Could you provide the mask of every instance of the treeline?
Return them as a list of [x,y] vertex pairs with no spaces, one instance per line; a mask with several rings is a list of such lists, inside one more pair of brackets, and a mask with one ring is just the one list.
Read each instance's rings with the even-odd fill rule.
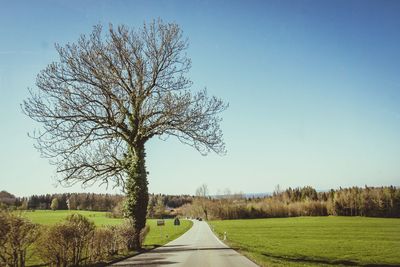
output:
[[184,205],[192,203],[194,197],[189,195],[173,195],[153,194],[149,194],[149,200],[147,214],[148,218],[173,218],[179,214],[179,208]]
[[162,198],[162,202],[164,203],[165,207],[174,208],[178,208],[186,204],[191,203],[192,203],[193,200],[193,196],[189,195],[173,195],[155,194],[151,194],[150,196],[150,200],[153,197],[157,197],[157,196]]
[[329,213],[333,215],[352,216],[386,217],[400,217],[400,188],[392,187],[384,187],[376,188],[368,187],[362,188],[354,187],[331,192],[331,196],[328,200],[327,208]]
[[[134,236],[139,235],[141,244],[149,231],[149,227],[147,225],[140,233],[136,233],[133,226],[133,222],[126,220],[123,224],[118,226],[96,227],[93,222],[82,215],[78,214],[71,214],[64,221],[51,226],[41,226],[33,223],[27,219],[15,212],[5,211],[0,211],[0,266],[24,266],[27,259],[34,254],[43,261],[46,266],[87,266],[107,262],[120,253],[125,255],[128,251],[139,249],[134,246]],[[26,253],[30,250],[31,254]]]
[[[121,213],[122,203],[124,199],[124,195],[112,194],[78,193],[47,194],[41,195],[33,195],[29,197],[17,197],[5,191],[0,191],[0,208],[6,208],[28,210],[44,210],[52,208],[52,202],[57,199],[57,210],[79,210],[102,211],[108,211],[117,214]],[[149,194],[149,214],[156,217],[161,216],[165,213],[165,210],[178,208],[183,205],[192,202],[193,197],[189,195],[177,195]]]
[[181,210],[184,216],[203,217],[210,219],[235,219],[258,218],[283,217],[308,216],[325,216],[329,215],[352,216],[389,217],[400,217],[400,189],[393,186],[385,187],[369,187],[365,186],[365,188],[356,187],[333,190],[326,192],[318,192],[313,188],[309,186],[300,188],[289,188],[282,191],[278,189],[270,196],[262,198],[246,198],[237,195],[218,198],[196,198],[193,203],[183,206]]
[[[0,202],[6,203],[8,206],[12,206],[18,209],[25,209],[34,210],[38,209],[40,210],[51,209],[51,204],[53,199],[57,199],[58,206],[57,209],[64,210],[80,210],[103,211],[111,211],[117,204],[123,200],[123,196],[121,195],[104,194],[86,193],[71,193],[53,194],[37,195],[33,195],[29,197],[10,197],[11,194],[8,193],[7,202],[2,201],[2,198],[0,198]],[[3,195],[8,192],[2,191]]]

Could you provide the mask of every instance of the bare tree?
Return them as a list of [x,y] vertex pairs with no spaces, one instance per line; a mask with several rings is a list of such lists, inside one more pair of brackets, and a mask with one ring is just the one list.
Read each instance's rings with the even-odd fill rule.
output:
[[[59,60],[50,64],[38,74],[36,82],[37,90],[30,90],[30,97],[23,102],[23,110],[30,117],[44,127],[32,135],[37,141],[36,148],[56,166],[60,182],[67,185],[78,182],[88,185],[98,181],[107,184],[111,181],[116,186],[122,185],[127,195],[126,207],[128,216],[134,220],[137,234],[145,225],[146,210],[148,201],[147,174],[145,167],[145,143],[154,136],[166,137],[174,136],[184,143],[194,147],[203,154],[213,151],[219,154],[225,152],[221,129],[219,113],[226,109],[227,104],[217,97],[208,97],[205,90],[194,93],[190,91],[192,81],[186,76],[192,64],[186,53],[188,41],[182,37],[182,32],[177,24],[164,23],[160,20],[135,30],[123,25],[116,27],[110,26],[107,33],[103,35],[101,26],[95,26],[90,36],[82,35],[77,42],[63,46],[56,44]],[[139,244],[138,238],[135,243]]]
[[204,197],[204,198],[208,197],[209,193],[209,192],[207,184],[202,184],[201,186],[196,189],[196,196],[200,197]]
[[202,184],[201,186],[196,189],[196,203],[202,210],[206,218],[207,221],[208,219],[208,197],[209,193],[207,184]]

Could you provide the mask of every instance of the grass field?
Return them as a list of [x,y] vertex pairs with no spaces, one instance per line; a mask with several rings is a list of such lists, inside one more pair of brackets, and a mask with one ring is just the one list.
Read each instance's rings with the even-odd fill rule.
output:
[[[95,223],[99,227],[107,225],[117,225],[122,223],[124,219],[118,219],[106,217],[106,212],[78,211],[61,211],[39,210],[32,212],[22,212],[23,216],[31,220],[32,222],[44,225],[51,225],[64,220],[69,215],[73,213],[79,213],[87,217]],[[178,237],[187,231],[192,226],[192,222],[188,220],[181,220],[181,225],[177,226],[173,225],[173,219],[165,219],[165,226],[157,226],[156,219],[148,219],[147,223],[150,227],[150,231],[146,237],[144,245],[146,249],[150,249],[167,243]],[[40,260],[33,256],[28,262],[27,266],[30,266],[40,264]],[[33,254],[33,251],[29,252]]]
[[221,239],[224,232],[227,231],[227,242],[262,266],[321,266],[344,265],[395,266],[400,266],[400,219],[353,217],[300,217],[296,218],[284,218],[240,220],[211,221],[210,224]]
[[163,245],[175,239],[181,235],[188,230],[189,230],[193,223],[188,220],[181,220],[181,226],[174,226],[173,219],[165,219],[165,226],[157,226],[156,221],[158,220],[149,219],[151,220],[147,220],[147,224],[150,225],[150,231],[146,237],[144,245],[149,248],[156,246]]
[[111,225],[117,225],[121,223],[123,219],[118,219],[106,217],[106,212],[84,211],[77,211],[59,210],[55,211],[49,210],[37,210],[33,212],[29,211],[30,212],[22,212],[22,215],[26,217],[32,221],[32,222],[44,225],[51,225],[64,220],[67,216],[73,213],[77,213],[81,214],[85,216],[94,222],[96,226]]

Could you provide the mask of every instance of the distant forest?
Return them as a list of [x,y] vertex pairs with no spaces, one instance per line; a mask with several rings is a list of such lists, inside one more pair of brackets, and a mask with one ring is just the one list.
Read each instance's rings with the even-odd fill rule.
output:
[[[121,206],[124,199],[124,195],[112,194],[80,193],[45,194],[43,195],[33,195],[29,197],[18,197],[6,191],[0,191],[0,207],[12,209],[29,210],[41,210],[52,209],[51,205],[54,199],[57,199],[57,210],[84,210],[97,211],[120,212]],[[157,209],[162,209],[161,214],[165,208],[176,208],[192,202],[193,197],[188,195],[172,195],[150,194],[149,206],[151,214],[155,214]]]
[[[184,216],[201,217],[208,219],[235,219],[281,217],[310,216],[326,216],[330,215],[347,216],[392,217],[400,217],[400,188],[392,186],[382,187],[361,187],[341,188],[324,192],[318,192],[310,186],[290,188],[284,190],[276,189],[272,195],[254,198],[247,198],[241,194],[226,194],[212,197],[208,196],[204,197],[185,195],[175,195],[149,194],[148,217],[157,218],[180,215]],[[46,209],[52,209],[52,202],[57,199],[57,209],[64,210],[79,210],[106,211],[110,212],[110,216],[117,217],[122,216],[122,204],[124,199],[123,195],[100,194],[90,193],[73,193],[34,195],[27,197],[17,197],[5,191],[0,191],[0,208],[27,210]]]
[[384,187],[362,187],[341,188],[324,192],[318,192],[310,186],[306,187],[282,190],[278,189],[270,196],[255,198],[244,198],[239,195],[234,195],[217,198],[196,198],[192,204],[188,204],[181,208],[181,212],[186,216],[201,217],[206,217],[206,219],[236,219],[259,218],[284,217],[309,216],[326,216],[330,215],[347,216],[390,217],[400,217],[400,188],[392,186]]

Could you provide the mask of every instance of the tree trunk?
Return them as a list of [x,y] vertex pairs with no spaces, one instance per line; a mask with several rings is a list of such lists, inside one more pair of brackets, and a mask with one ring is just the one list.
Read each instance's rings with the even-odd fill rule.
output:
[[125,214],[127,218],[131,219],[135,233],[130,243],[131,245],[130,249],[136,249],[140,248],[140,231],[145,227],[146,221],[147,208],[149,199],[148,192],[148,187],[147,174],[145,166],[145,151],[144,144],[139,144],[131,149],[129,157],[130,164],[128,176],[125,189],[126,191],[127,197],[125,205]]

